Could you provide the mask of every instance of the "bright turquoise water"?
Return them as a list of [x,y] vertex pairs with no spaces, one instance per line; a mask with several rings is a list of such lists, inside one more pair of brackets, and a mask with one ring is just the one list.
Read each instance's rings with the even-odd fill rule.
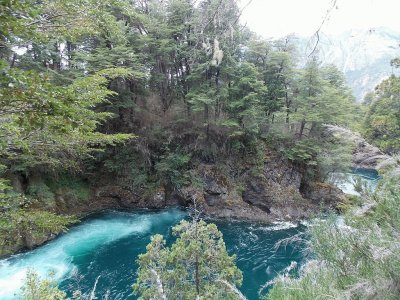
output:
[[[60,287],[69,293],[78,289],[89,294],[98,278],[96,295],[100,300],[107,292],[110,300],[127,299],[136,299],[131,293],[137,267],[136,261],[138,254],[143,253],[151,235],[158,233],[163,234],[170,244],[173,240],[171,233],[171,227],[187,216],[186,212],[178,209],[158,211],[116,212],[110,212],[94,216],[74,227],[67,233],[39,248],[26,253],[15,255],[7,259],[0,260],[0,300],[16,299],[13,294],[18,292],[28,268],[33,268],[42,276],[46,276],[50,271],[54,272],[55,279],[60,283]],[[258,299],[258,292],[261,286],[272,279],[293,261],[300,262],[304,259],[301,250],[301,245],[288,245],[275,250],[274,246],[277,241],[294,235],[305,230],[303,226],[296,226],[292,224],[278,224],[270,226],[241,222],[214,221],[223,233],[229,253],[237,255],[237,265],[242,270],[244,277],[243,285],[241,289],[249,300]],[[361,180],[374,189],[380,177],[375,171],[365,170],[357,170],[350,173],[335,177],[336,184],[348,193],[356,193],[353,184]]]
[[372,169],[353,169],[352,172],[346,173],[335,173],[331,175],[330,181],[340,188],[344,192],[348,194],[355,195],[360,195],[359,190],[358,192],[357,186],[361,186],[365,189],[371,190],[372,192],[376,188],[381,177],[378,172]]
[[[55,272],[55,277],[60,283],[61,288],[69,292],[79,289],[89,293],[98,277],[96,295],[100,300],[107,292],[111,300],[126,299],[134,299],[131,287],[135,280],[135,273],[137,269],[136,261],[138,254],[143,253],[151,235],[158,233],[163,234],[168,242],[172,242],[171,227],[187,216],[184,211],[175,209],[160,211],[122,212],[110,212],[95,216],[74,227],[66,234],[38,249],[0,261],[0,299],[5,300],[12,299],[12,295],[20,286],[27,268],[33,268],[44,276],[51,270]],[[243,271],[244,281],[241,290],[247,296],[249,300],[258,299],[258,292],[261,286],[273,278],[293,261],[301,262],[303,257],[300,249],[290,244],[275,251],[274,246],[277,241],[303,231],[304,227],[291,224],[283,224],[268,226],[242,222],[214,221],[223,233],[229,253],[237,255],[237,265]]]

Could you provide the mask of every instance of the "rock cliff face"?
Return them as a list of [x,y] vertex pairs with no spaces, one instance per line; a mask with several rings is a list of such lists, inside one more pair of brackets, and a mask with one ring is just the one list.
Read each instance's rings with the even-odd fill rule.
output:
[[[106,176],[95,180],[96,184],[89,187],[89,198],[85,200],[80,200],[65,186],[54,191],[51,210],[59,213],[74,214],[78,216],[82,216],[108,209],[123,209],[164,208],[174,206],[188,206],[195,201],[206,217],[228,218],[269,223],[277,221],[297,221],[314,216],[320,212],[322,208],[335,209],[338,204],[345,200],[345,196],[341,190],[326,183],[314,182],[305,182],[301,171],[290,162],[270,153],[256,173],[253,169],[228,167],[214,164],[201,164],[195,167],[193,171],[202,184],[186,186],[178,190],[174,190],[169,187],[161,187],[151,192],[143,190],[135,190],[119,185],[120,179]],[[32,249],[54,238],[56,234],[44,233],[39,236],[25,234],[18,245],[0,253],[2,255],[16,252],[21,249]],[[22,179],[14,175],[13,184],[22,191]],[[48,186],[43,180],[39,182],[43,188]]]
[[265,222],[270,222],[286,220],[298,220],[307,218],[319,212],[322,206],[333,208],[344,199],[344,194],[338,189],[327,184],[316,184],[304,186],[302,182],[302,174],[289,162],[273,157],[265,161],[262,172],[254,176],[248,172],[234,179],[230,178],[213,165],[202,165],[199,169],[199,177],[204,178],[205,185],[204,189],[188,188],[183,190],[182,195],[186,202],[197,201],[202,207],[206,214],[216,217],[225,217]]
[[370,144],[360,135],[348,129],[338,126],[330,125],[326,125],[326,129],[328,133],[333,135],[338,138],[346,140],[350,143],[354,145],[352,159],[352,164],[354,168],[373,169],[380,170],[390,165],[396,165],[396,162],[394,158],[384,153],[378,148]]
[[[161,187],[154,191],[134,190],[118,185],[119,179],[106,177],[96,181],[96,186],[91,186],[91,197],[88,201],[79,204],[73,199],[68,199],[67,193],[56,194],[57,211],[61,213],[73,213],[81,215],[108,209],[122,209],[163,208],[173,206],[187,206],[195,201],[202,209],[205,215],[216,217],[232,218],[264,222],[272,222],[282,220],[297,220],[310,217],[320,212],[321,208],[335,209],[337,205],[345,200],[345,194],[339,189],[329,184],[321,182],[307,182],[303,176],[303,172],[289,161],[284,159],[273,153],[269,153],[263,164],[257,172],[251,169],[236,168],[214,164],[200,164],[192,170],[202,184],[183,187],[178,190],[174,190],[169,187]],[[327,133],[349,141],[354,144],[352,163],[355,168],[379,169],[391,164],[396,164],[393,158],[383,153],[376,147],[368,143],[358,134],[340,127],[327,125]]]
[[329,208],[335,208],[338,203],[344,201],[345,197],[341,190],[325,183],[305,183],[301,171],[288,161],[275,156],[270,156],[264,163],[261,170],[256,174],[249,170],[239,174],[238,170],[228,170],[223,167],[212,164],[200,164],[193,170],[202,183],[198,186],[187,186],[178,190],[170,191],[166,188],[161,188],[149,195],[143,197],[144,193],[134,192],[116,185],[104,184],[97,188],[91,205],[82,210],[92,211],[113,208],[129,209],[134,208],[162,208],[170,206],[187,206],[195,201],[205,215],[214,217],[231,218],[264,222],[270,222],[286,220],[298,220],[310,217],[318,213],[322,207]]

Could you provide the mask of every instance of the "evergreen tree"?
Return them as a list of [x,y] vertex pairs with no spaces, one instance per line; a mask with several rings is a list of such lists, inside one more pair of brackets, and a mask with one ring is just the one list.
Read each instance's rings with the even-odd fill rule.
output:
[[153,236],[145,254],[140,255],[138,260],[139,264],[138,278],[133,287],[136,293],[140,295],[140,299],[244,299],[243,295],[238,291],[236,286],[240,286],[242,282],[242,273],[235,265],[235,256],[229,256],[226,250],[221,233],[214,224],[207,224],[203,221],[194,220],[191,222],[183,221],[172,229],[178,240],[170,247],[166,247],[165,241],[161,235]]
[[[49,1],[38,2],[32,1],[4,1],[0,2],[1,17],[5,25],[1,32],[0,69],[0,133],[1,137],[0,146],[0,235],[1,239],[0,252],[3,256],[13,250],[13,246],[21,244],[26,236],[37,236],[41,241],[45,236],[65,230],[67,225],[76,221],[72,218],[58,215],[47,211],[42,202],[35,210],[36,200],[18,193],[22,191],[13,191],[9,185],[8,176],[13,173],[28,174],[33,169],[44,168],[49,172],[61,172],[80,169],[82,159],[90,157],[94,152],[107,145],[114,145],[127,140],[133,136],[129,134],[108,135],[98,131],[99,126],[113,115],[95,109],[116,93],[108,89],[109,81],[126,79],[133,73],[123,68],[110,68],[89,74],[82,72],[76,76],[64,76],[64,70],[71,67],[70,56],[65,55],[62,45],[68,45],[70,41],[75,41],[98,33],[98,18],[110,16],[103,6],[99,6],[93,1]],[[20,55],[12,49],[27,50]]]
[[374,94],[373,100],[369,107],[365,120],[364,126],[367,137],[381,148],[386,151],[394,154],[400,152],[400,78],[393,75],[391,77],[385,80],[376,87]]
[[310,135],[314,134],[316,129],[324,123],[331,124],[346,125],[350,124],[348,120],[351,113],[354,112],[354,100],[349,91],[344,85],[343,75],[333,66],[328,66],[321,69],[316,57],[309,61],[302,72],[299,85],[299,96],[297,96],[295,117],[300,123],[298,133],[299,138],[302,139],[307,124],[311,125],[307,128]]
[[54,282],[50,279],[41,280],[38,275],[32,271],[28,271],[26,279],[25,284],[22,288],[22,296],[24,300],[66,300],[68,299],[65,292],[61,291]]

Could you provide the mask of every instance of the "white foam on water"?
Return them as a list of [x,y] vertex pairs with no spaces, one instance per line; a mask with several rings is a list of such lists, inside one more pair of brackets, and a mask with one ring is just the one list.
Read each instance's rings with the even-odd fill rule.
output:
[[292,228],[296,228],[299,225],[291,222],[287,222],[281,221],[283,222],[274,222],[272,223],[273,225],[266,227],[263,228],[263,230],[268,231],[273,231],[284,230]]
[[73,263],[74,258],[92,253],[92,251],[99,247],[113,242],[119,239],[132,235],[145,233],[151,230],[152,224],[172,220],[178,220],[184,217],[184,213],[177,210],[170,210],[155,214],[112,213],[113,217],[109,219],[95,219],[87,221],[73,228],[66,234],[54,240],[43,246],[29,252],[12,256],[6,259],[0,260],[0,299],[5,300],[15,299],[15,293],[19,293],[22,286],[28,270],[32,269],[39,274],[42,278],[48,276],[50,272],[54,275],[54,280],[59,281],[64,277],[73,271],[75,267]]
[[309,220],[301,220],[300,223],[301,225],[307,227],[311,226],[311,224]]
[[353,173],[335,173],[331,175],[330,181],[343,191],[345,193],[351,195],[360,196],[360,193],[356,190],[356,186],[360,183],[368,189],[373,190],[375,189],[377,183],[377,179],[366,176],[361,174]]
[[358,196],[360,196],[360,193],[356,191],[354,182],[340,182],[336,184],[339,189],[340,189],[346,194]]

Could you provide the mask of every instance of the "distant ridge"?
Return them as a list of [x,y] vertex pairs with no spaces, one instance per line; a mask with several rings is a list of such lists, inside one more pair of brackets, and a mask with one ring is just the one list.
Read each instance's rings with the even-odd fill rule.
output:
[[[400,33],[383,27],[379,27],[366,30],[359,29],[349,30],[337,35],[328,35],[321,33],[317,49],[320,59],[323,64],[334,64],[345,74],[347,81],[353,92],[358,102],[362,102],[365,95],[374,89],[376,85],[393,73],[400,76],[400,70],[393,69],[390,65],[391,58],[400,57]],[[314,45],[312,40],[300,37],[299,42],[302,59],[304,62],[312,50]]]

